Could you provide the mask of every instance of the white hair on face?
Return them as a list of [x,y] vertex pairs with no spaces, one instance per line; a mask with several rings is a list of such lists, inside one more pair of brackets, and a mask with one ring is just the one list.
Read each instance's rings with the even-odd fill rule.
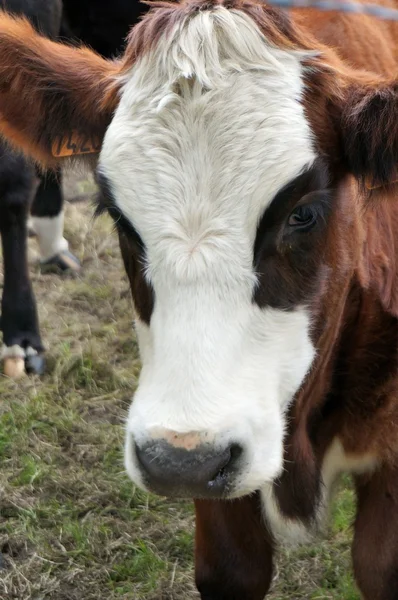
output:
[[[177,275],[183,278],[195,276],[197,270],[202,273],[217,256],[213,248],[229,253],[232,242],[237,253],[242,249],[242,231],[236,230],[236,240],[230,224],[237,212],[246,226],[244,234],[253,238],[259,217],[278,189],[314,160],[310,131],[300,100],[303,88],[300,55],[296,52],[286,52],[269,45],[251,19],[243,13],[221,7],[213,11],[205,11],[181,23],[168,35],[163,36],[153,51],[142,57],[127,75],[119,108],[105,138],[101,162],[114,187],[119,206],[140,232],[141,206],[144,197],[157,200],[152,206],[146,201],[145,228],[157,244],[160,256],[173,263]],[[252,276],[251,251],[246,242],[246,268],[245,278]],[[149,269],[163,271],[163,266],[150,254]],[[244,197],[250,200],[243,215],[241,203]],[[159,205],[161,189],[163,206]],[[165,254],[162,241],[168,245]]]
[[[241,73],[249,71],[258,71],[264,74],[277,72],[290,61],[293,68],[304,59],[318,54],[311,51],[288,51],[277,48],[268,41],[249,16],[239,10],[229,10],[219,5],[211,11],[203,11],[184,19],[170,32],[164,35],[154,49],[142,57],[127,75],[123,76],[124,82],[130,89],[134,86],[134,103],[141,98],[149,99],[156,104],[158,98],[151,96],[158,91],[162,95],[166,88],[182,78],[188,80],[195,77],[204,90],[219,89],[227,84],[225,77],[232,73]],[[168,98],[167,90],[163,98]]]
[[169,35],[163,35],[154,48],[140,59],[125,77],[120,103],[105,138],[100,158],[100,168],[109,181],[118,207],[139,232],[146,249],[146,275],[154,290],[155,300],[150,326],[139,325],[143,353],[142,376],[127,424],[126,467],[133,480],[142,483],[134,458],[132,439],[145,442],[154,430],[194,431],[208,433],[218,446],[238,441],[244,449],[245,468],[238,478],[234,496],[258,489],[281,473],[285,411],[312,363],[315,352],[309,336],[310,318],[305,306],[289,312],[267,307],[261,309],[251,302],[256,279],[253,267],[253,246],[259,219],[278,191],[316,160],[311,133],[301,100],[303,91],[303,71],[300,53],[278,49],[269,43],[252,20],[242,12],[219,7],[211,11],[200,12],[176,25]]

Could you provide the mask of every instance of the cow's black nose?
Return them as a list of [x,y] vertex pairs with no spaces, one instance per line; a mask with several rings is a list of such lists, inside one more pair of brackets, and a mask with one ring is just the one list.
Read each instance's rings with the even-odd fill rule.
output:
[[237,444],[233,444],[224,449],[219,450],[205,445],[197,447],[193,450],[173,446],[164,440],[154,440],[142,446],[135,445],[136,455],[145,485],[152,491],[163,496],[198,498],[223,498],[233,486],[233,481],[238,469],[239,459],[242,453],[242,448]]

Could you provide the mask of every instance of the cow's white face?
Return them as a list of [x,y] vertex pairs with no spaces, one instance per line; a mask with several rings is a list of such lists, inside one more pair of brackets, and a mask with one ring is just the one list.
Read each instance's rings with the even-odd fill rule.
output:
[[[310,315],[300,282],[294,287],[278,269],[275,254],[280,260],[308,234],[294,231],[294,219],[287,222],[300,196],[291,204],[291,196],[302,188],[302,195],[319,190],[310,128],[302,106],[303,78],[299,55],[272,48],[245,14],[221,9],[199,14],[167,36],[133,68],[126,79],[120,104],[104,140],[99,169],[126,228],[122,235],[136,257],[131,273],[132,287],[138,315],[136,324],[143,366],[139,384],[127,422],[125,460],[129,475],[136,483],[164,494],[238,496],[258,489],[281,474],[286,411],[314,359],[314,349],[310,337]],[[298,183],[289,190],[283,189],[294,180]],[[285,211],[281,218],[278,205]],[[147,305],[143,307],[143,289]]]

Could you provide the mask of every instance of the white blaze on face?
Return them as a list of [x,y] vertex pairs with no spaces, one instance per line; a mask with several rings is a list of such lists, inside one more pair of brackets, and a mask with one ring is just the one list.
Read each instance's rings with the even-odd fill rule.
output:
[[210,12],[201,12],[177,27],[171,35],[162,37],[156,48],[138,62],[126,78],[121,101],[106,135],[99,166],[109,181],[118,206],[139,233],[146,247],[146,276],[154,290],[155,304],[150,325],[137,324],[143,367],[139,385],[127,423],[126,465],[130,476],[140,484],[140,476],[134,460],[133,441],[141,443],[162,431],[199,432],[220,449],[234,441],[243,447],[243,467],[235,487],[235,496],[259,488],[264,482],[272,480],[281,472],[284,412],[304,378],[315,354],[309,336],[309,315],[302,306],[290,312],[254,305],[252,298],[256,280],[253,268],[253,248],[258,221],[278,191],[315,160],[310,131],[300,99],[303,91],[301,56],[274,48],[263,37],[254,23],[243,13],[220,8]]

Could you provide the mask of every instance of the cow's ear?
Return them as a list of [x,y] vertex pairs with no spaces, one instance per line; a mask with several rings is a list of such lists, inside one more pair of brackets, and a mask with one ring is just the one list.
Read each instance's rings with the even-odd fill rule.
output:
[[118,80],[117,76],[119,67],[117,63],[105,60],[87,48],[76,48],[53,42],[37,33],[26,20],[13,18],[2,13],[0,17],[0,133],[15,148],[46,166],[54,166],[63,159],[73,156],[85,156],[97,153],[117,103]]
[[352,85],[347,90],[342,108],[340,128],[342,139],[344,159],[347,168],[358,179],[362,186],[370,190],[388,190],[393,186],[398,185],[398,80],[390,83],[376,86],[366,85]]

